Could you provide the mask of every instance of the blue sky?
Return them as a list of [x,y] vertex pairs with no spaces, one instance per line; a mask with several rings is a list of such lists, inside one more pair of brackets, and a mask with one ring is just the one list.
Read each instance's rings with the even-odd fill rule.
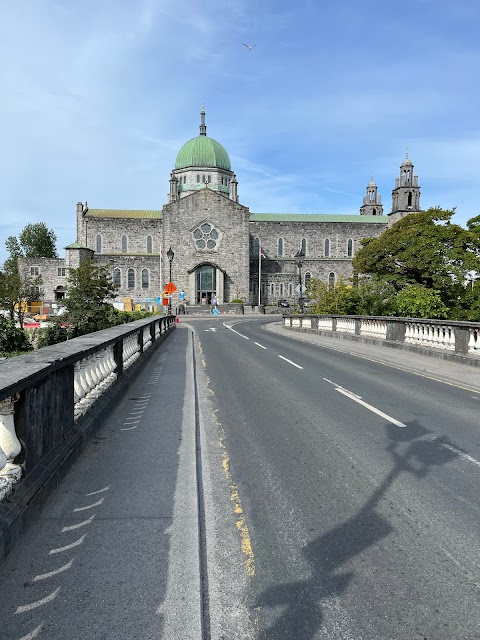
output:
[[[207,132],[227,149],[238,179],[240,201],[254,212],[297,213],[357,213],[372,173],[377,182],[387,214],[391,206],[391,191],[407,146],[422,188],[421,206],[457,207],[455,221],[462,225],[480,212],[480,169],[480,5],[478,0],[411,0],[402,3],[383,0],[295,0],[182,0],[19,0],[0,7],[0,79],[3,97],[0,103],[0,262],[6,257],[5,240],[31,222],[45,222],[57,235],[59,252],[75,238],[75,203],[87,200],[91,208],[160,209],[167,200],[169,174],[182,143],[198,134],[200,104],[205,103]],[[242,43],[256,44],[249,53]]]

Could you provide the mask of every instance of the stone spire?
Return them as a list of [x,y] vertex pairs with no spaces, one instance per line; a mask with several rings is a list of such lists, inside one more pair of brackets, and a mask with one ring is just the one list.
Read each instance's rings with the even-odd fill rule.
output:
[[400,175],[395,180],[395,187],[392,192],[392,210],[389,214],[389,226],[406,215],[420,211],[420,188],[418,182],[418,176],[413,173],[414,166],[408,156],[408,148],[407,146],[406,157],[400,167]]
[[360,215],[383,215],[383,206],[381,203],[381,197],[378,193],[378,188],[372,176],[372,178],[366,189],[366,194],[363,198],[363,203],[360,209]]

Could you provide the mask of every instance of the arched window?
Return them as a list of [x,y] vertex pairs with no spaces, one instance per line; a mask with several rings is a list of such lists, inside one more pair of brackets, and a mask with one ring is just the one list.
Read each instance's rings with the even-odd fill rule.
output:
[[275,295],[275,285],[272,283],[270,286],[270,293],[272,297]]
[[141,285],[143,289],[147,289],[149,286],[149,273],[148,269],[143,269],[141,273]]
[[329,257],[330,255],[330,241],[327,237],[324,242],[324,255],[325,257]]
[[289,283],[288,288],[288,295],[291,297],[293,294],[293,284],[291,283]]
[[147,253],[150,254],[153,252],[153,242],[152,237],[153,236],[149,235],[147,237]]
[[96,237],[96,253],[101,254],[102,252],[102,239],[100,234],[99,233]]
[[311,272],[305,272],[304,278],[304,282],[305,286],[306,287],[311,278]]
[[114,268],[113,273],[113,282],[115,286],[120,287],[121,285],[121,272],[119,268]]
[[303,256],[307,256],[307,242],[306,238],[303,238],[301,242],[301,253]]
[[376,210],[374,207],[372,214],[372,215],[376,215]]
[[328,278],[328,284],[329,290],[332,290],[334,288],[335,284],[335,274],[334,272],[330,272]]
[[208,175],[208,183],[211,183],[211,175]]
[[255,256],[259,256],[260,246],[260,242],[259,238],[255,238],[254,241],[254,248],[253,252]]
[[281,238],[279,238],[277,242],[277,255],[278,257],[282,257],[283,255],[283,239]]
[[280,283],[280,296],[283,296],[284,294],[284,284],[282,283]]
[[133,268],[129,268],[131,269],[128,269],[127,286],[130,290],[135,288],[135,271]]
[[408,199],[407,206],[411,207],[412,205],[412,192],[409,192],[408,195]]
[[127,253],[128,247],[128,240],[126,235],[124,234],[121,239],[121,249],[122,253]]
[[353,255],[353,241],[352,239],[348,239],[347,244],[347,257],[352,257]]

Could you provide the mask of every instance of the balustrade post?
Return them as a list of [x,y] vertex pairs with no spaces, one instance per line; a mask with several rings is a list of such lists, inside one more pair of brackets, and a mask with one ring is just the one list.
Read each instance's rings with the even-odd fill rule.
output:
[[354,319],[355,328],[354,331],[354,335],[361,335],[361,319]]
[[20,480],[22,473],[22,468],[18,465],[14,464],[14,460],[20,453],[22,448],[15,431],[14,414],[14,403],[20,398],[18,393],[13,396],[0,401],[0,499],[9,494],[11,490],[11,486]]
[[115,364],[115,369],[114,371],[117,375],[117,379],[123,375],[123,338],[119,338],[113,345],[113,353]]
[[332,317],[332,332],[336,332],[337,330],[337,319],[336,317]]
[[387,321],[387,325],[386,340],[404,343],[406,335],[406,323],[401,321]]
[[455,326],[454,330],[455,338],[455,352],[466,354],[468,351],[468,347],[470,335],[469,329],[461,327]]

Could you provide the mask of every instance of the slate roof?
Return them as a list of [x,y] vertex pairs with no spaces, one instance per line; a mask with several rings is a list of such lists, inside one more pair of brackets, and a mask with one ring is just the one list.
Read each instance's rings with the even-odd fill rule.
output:
[[275,213],[250,213],[250,222],[291,222],[306,223],[310,222],[317,223],[327,223],[332,222],[337,223],[382,224],[386,225],[389,222],[385,216],[367,216],[348,214],[297,214]]
[[112,209],[92,209],[88,208],[86,215],[87,217],[106,218],[142,219],[162,219],[162,210],[134,210]]

